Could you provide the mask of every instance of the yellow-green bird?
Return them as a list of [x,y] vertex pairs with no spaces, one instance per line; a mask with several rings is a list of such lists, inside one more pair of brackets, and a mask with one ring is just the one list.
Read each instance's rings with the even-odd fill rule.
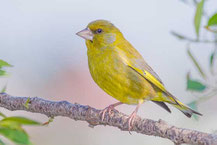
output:
[[153,70],[144,60],[138,51],[125,39],[123,35],[118,28],[108,21],[104,20],[97,20],[88,24],[88,26],[83,30],[77,33],[77,35],[85,39],[87,48],[88,62],[90,72],[93,79],[98,85],[102,89],[108,94],[116,99],[120,101],[105,108],[102,112],[102,118],[103,120],[106,111],[110,112],[115,107],[121,104],[136,104],[137,106],[134,112],[130,116],[128,121],[129,129],[132,127],[134,119],[139,108],[142,103],[150,100],[159,105],[169,112],[171,112],[167,105],[164,102],[168,103],[175,107],[184,113],[187,117],[191,117],[193,113],[200,115],[203,115],[191,109],[182,103],[170,93],[166,90],[161,80],[157,74]]

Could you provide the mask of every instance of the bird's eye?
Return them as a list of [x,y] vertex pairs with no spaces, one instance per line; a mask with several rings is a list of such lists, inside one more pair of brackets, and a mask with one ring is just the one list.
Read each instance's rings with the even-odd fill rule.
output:
[[98,29],[97,28],[96,33],[102,33],[102,29]]

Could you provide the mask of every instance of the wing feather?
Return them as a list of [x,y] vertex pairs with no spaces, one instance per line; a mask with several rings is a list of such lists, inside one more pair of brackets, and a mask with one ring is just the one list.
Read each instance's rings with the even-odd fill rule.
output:
[[161,91],[167,96],[171,99],[174,100],[174,103],[179,104],[174,96],[166,90],[161,80],[157,74],[153,70],[144,60],[143,58],[139,53],[128,41],[124,40],[123,41],[123,42],[116,45],[116,51],[122,59],[125,64],[126,65],[132,69],[140,75],[145,79],[147,80],[153,85]]
[[172,98],[176,104],[180,105],[177,101],[177,99],[170,93],[166,90],[162,83],[159,82],[152,74],[147,71],[143,70],[145,71],[143,71],[137,68],[133,67],[129,65],[128,66],[139,74],[144,78],[150,82],[152,84],[159,89],[168,96]]

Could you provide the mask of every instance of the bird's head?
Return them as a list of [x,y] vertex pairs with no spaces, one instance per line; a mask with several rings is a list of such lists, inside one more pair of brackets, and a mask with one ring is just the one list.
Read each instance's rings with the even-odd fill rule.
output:
[[91,43],[95,43],[103,45],[113,44],[115,41],[121,37],[123,37],[121,32],[120,32],[118,28],[116,28],[113,24],[108,21],[104,20],[97,20],[88,24],[88,26],[83,30],[77,33],[76,34],[81,37],[85,39],[86,41],[90,41]]

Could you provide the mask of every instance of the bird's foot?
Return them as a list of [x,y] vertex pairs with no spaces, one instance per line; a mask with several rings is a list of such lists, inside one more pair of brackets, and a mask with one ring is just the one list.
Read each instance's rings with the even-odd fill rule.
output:
[[108,112],[110,116],[111,110],[113,110],[115,108],[111,105],[107,107],[100,112],[102,122],[104,119],[106,111],[107,112]]
[[107,111],[110,116],[112,109],[113,111],[115,107],[122,104],[123,103],[120,102],[110,105],[101,111],[100,112],[102,122],[103,121],[105,117],[105,114]]
[[128,121],[128,130],[131,135],[131,132],[130,132],[133,126],[135,118],[137,114],[137,111],[135,111],[129,116]]
[[138,110],[140,106],[144,101],[145,100],[140,100],[139,103],[136,108],[133,112],[128,118],[128,130],[131,135],[131,132],[130,132],[133,126],[135,118],[137,115]]

